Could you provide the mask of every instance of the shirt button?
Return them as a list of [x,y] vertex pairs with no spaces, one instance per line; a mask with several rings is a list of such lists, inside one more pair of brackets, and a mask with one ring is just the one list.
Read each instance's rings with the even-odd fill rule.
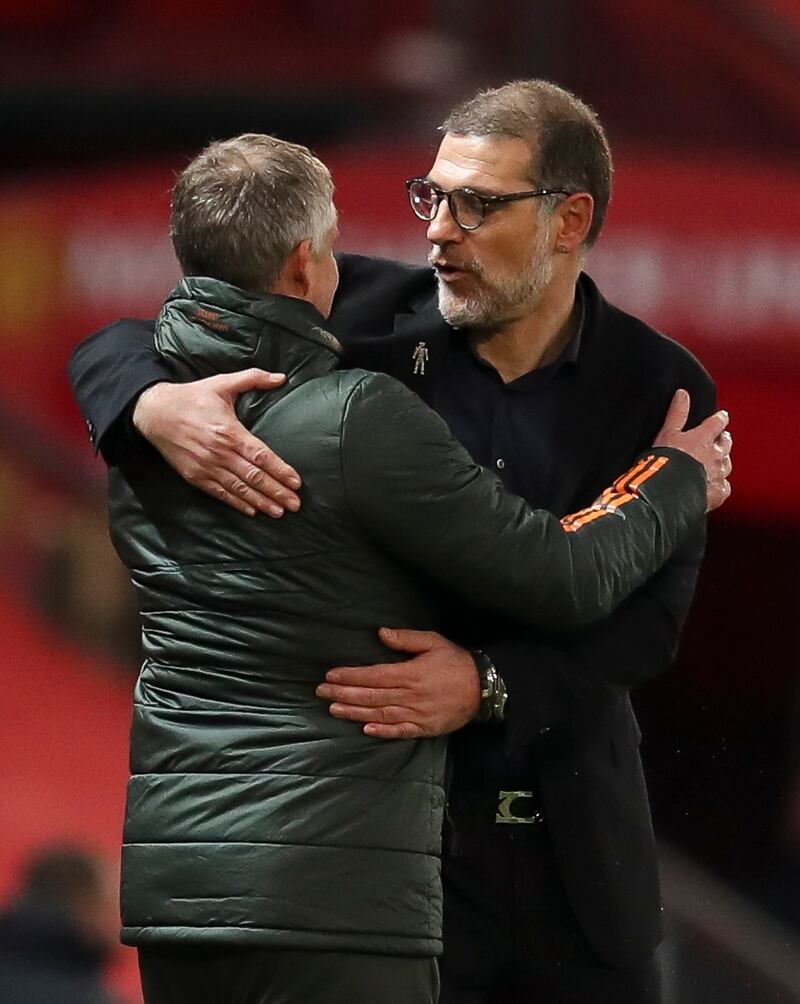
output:
[[505,468],[505,462],[503,458],[498,458],[496,461],[496,467],[501,470]]

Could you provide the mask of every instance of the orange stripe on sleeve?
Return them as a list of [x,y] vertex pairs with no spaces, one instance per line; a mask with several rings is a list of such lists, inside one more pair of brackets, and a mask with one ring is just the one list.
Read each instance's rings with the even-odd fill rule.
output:
[[650,478],[665,466],[668,462],[668,457],[659,457],[654,459],[653,463],[637,477],[629,482],[629,491],[635,491]]
[[584,526],[604,516],[615,514],[625,505],[639,497],[638,489],[669,462],[669,458],[651,455],[637,462],[631,470],[615,481],[613,485],[605,490],[593,505],[563,518],[560,523],[566,532],[576,532]]
[[613,487],[616,491],[624,491],[628,482],[642,472],[654,458],[651,456],[641,460],[632,468],[614,482]]
[[599,509],[597,510],[588,512],[587,514],[573,521],[566,522],[562,521],[562,525],[566,533],[575,532],[587,524],[610,514],[606,509]]

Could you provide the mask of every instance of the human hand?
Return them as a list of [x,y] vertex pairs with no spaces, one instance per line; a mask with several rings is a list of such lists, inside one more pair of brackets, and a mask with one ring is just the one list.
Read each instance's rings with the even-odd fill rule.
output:
[[732,470],[731,452],[732,448],[732,436],[726,430],[729,420],[727,411],[718,411],[691,430],[684,430],[690,408],[690,396],[685,390],[679,389],[675,393],[660,431],[654,441],[653,446],[673,447],[687,453],[704,466],[707,480],[707,511],[711,511],[724,503],[730,495],[731,489],[728,479]]
[[255,516],[257,511],[278,518],[287,510],[298,511],[301,502],[295,492],[302,485],[298,473],[241,425],[235,411],[236,398],[245,391],[274,389],[285,383],[286,375],[253,368],[235,373],[218,375],[189,383],[158,383],[146,389],[139,397],[133,413],[134,425],[185,480],[248,516]]
[[406,661],[361,667],[338,667],[326,673],[326,681],[316,689],[317,695],[332,702],[329,712],[336,717],[364,723],[363,733],[377,738],[398,739],[430,737],[445,734],[460,728],[476,716],[480,701],[480,684],[475,663],[469,652],[435,632],[381,628],[379,634],[384,645],[396,651],[412,653],[414,657]]

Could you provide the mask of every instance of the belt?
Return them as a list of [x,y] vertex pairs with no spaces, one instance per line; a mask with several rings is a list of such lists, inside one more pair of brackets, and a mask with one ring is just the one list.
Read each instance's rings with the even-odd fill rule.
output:
[[[491,814],[492,796],[487,792],[472,792],[472,798],[462,789],[459,793],[459,807],[453,812],[449,806],[445,817],[444,836],[444,856],[453,859],[483,858],[497,852],[496,840],[505,845],[505,838],[521,837],[525,834],[533,838],[546,832],[544,812],[535,808],[539,803],[538,793],[528,790],[499,790],[494,797],[494,815]],[[505,824],[502,829],[497,829],[497,824]],[[522,831],[516,828],[522,824]]]
[[522,815],[515,805],[518,801],[534,799],[534,792],[520,790],[512,791],[500,790],[498,794],[498,804],[494,823],[501,824],[526,824],[530,825],[541,824],[544,820],[544,816],[541,810],[535,810],[526,815]]

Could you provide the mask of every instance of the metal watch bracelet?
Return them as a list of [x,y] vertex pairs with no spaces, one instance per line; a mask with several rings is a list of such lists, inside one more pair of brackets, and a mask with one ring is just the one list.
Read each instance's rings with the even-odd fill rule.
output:
[[475,663],[479,678],[480,686],[480,701],[478,713],[475,720],[479,724],[487,724],[504,722],[507,693],[505,685],[490,657],[481,650],[471,650],[471,654]]

